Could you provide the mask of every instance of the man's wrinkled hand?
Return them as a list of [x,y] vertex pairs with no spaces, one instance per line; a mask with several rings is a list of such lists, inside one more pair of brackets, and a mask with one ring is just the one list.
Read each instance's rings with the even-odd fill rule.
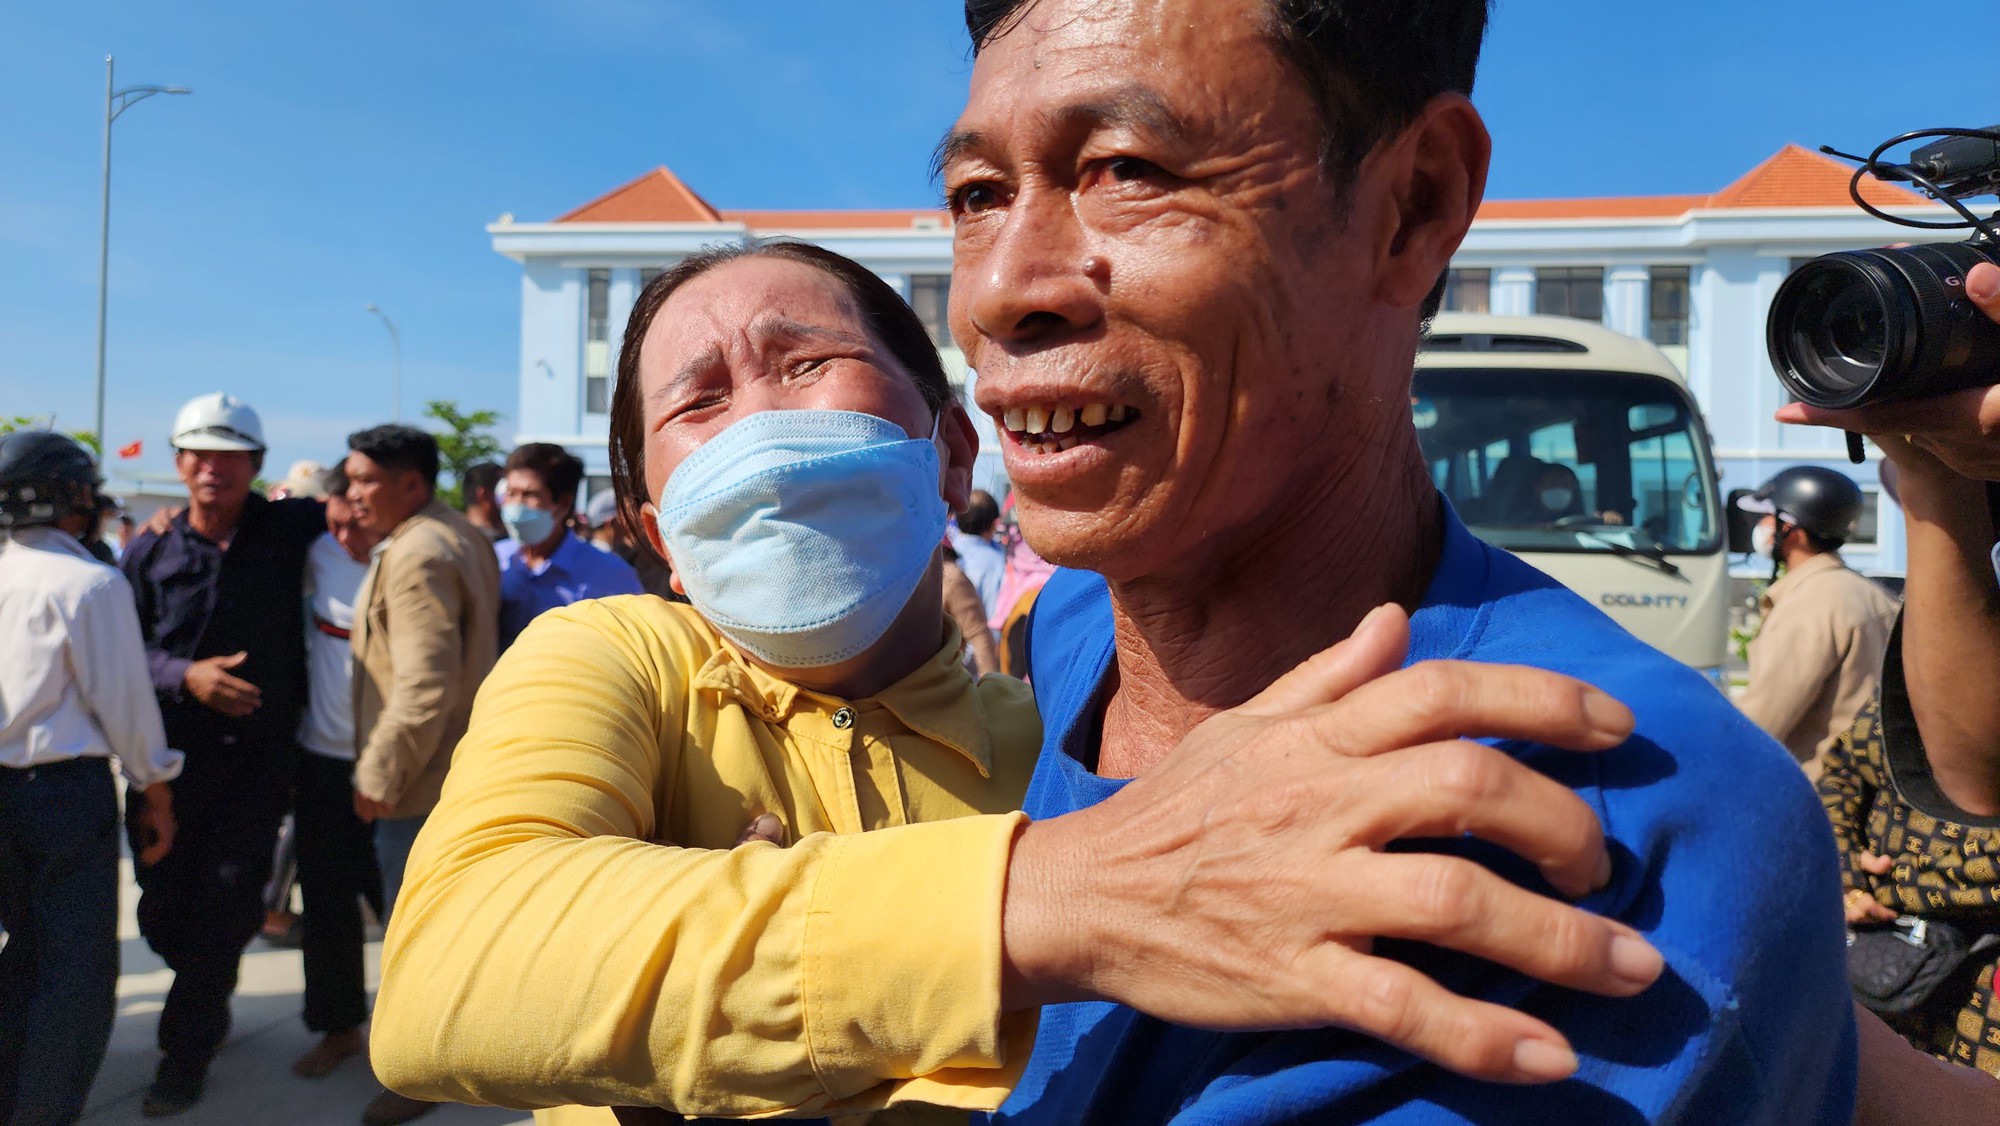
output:
[[261,689],[256,685],[229,674],[228,670],[241,666],[247,658],[247,653],[240,651],[235,654],[208,658],[191,662],[184,676],[184,683],[188,691],[202,704],[224,715],[240,718],[252,714],[261,704]]
[[155,511],[141,530],[159,536],[165,535],[172,530],[173,522],[187,509],[183,507],[164,507]]
[[1475,835],[1530,859],[1562,894],[1578,897],[1608,884],[1612,864],[1594,811],[1572,791],[1475,738],[1520,740],[1580,751],[1605,751],[1630,737],[1630,710],[1596,689],[1551,672],[1506,666],[1431,661],[1403,670],[1409,620],[1388,606],[1365,620],[1351,639],[1309,660],[1248,703],[1201,724],[1161,763],[1097,806],[1024,828],[1009,869],[1004,922],[1008,1006],[1092,997],[1115,1000],[1174,1023],[1213,1029],[1351,1028],[1468,1076],[1507,1082],[1546,1082],[1574,1073],[1576,1055],[1555,1028],[1523,1012],[1453,994],[1412,968],[1370,953],[1376,936],[1423,941],[1485,958],[1559,985],[1618,998],[1642,992],[1663,970],[1662,957],[1632,928],[1515,886],[1474,862],[1442,855],[1384,851],[1393,841]]
[[[1887,436],[1906,436],[1909,443],[1938,460],[1960,476],[1975,480],[2000,481],[2000,387],[1979,387],[1925,399],[1884,403],[1844,410],[1828,410],[1801,403],[1786,404],[1775,416],[1784,423],[1833,427],[1882,439]],[[1983,262],[1966,273],[1966,295],[1990,319],[2000,323],[2000,268]]]

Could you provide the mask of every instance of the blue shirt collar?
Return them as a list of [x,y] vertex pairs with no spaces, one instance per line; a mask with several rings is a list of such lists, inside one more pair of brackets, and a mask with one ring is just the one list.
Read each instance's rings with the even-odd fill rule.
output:
[[[561,542],[541,567],[537,568],[529,563],[521,551],[520,545],[510,539],[495,544],[502,570],[518,568],[527,572],[530,577],[539,578],[553,571],[565,576],[573,576],[579,573],[578,551],[597,551],[585,545],[566,529]],[[583,560],[586,569],[590,560]]]

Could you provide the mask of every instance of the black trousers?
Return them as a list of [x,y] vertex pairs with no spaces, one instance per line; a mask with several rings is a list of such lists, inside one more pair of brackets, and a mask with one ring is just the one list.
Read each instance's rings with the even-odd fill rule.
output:
[[[174,973],[159,1021],[158,1042],[169,1069],[195,1075],[204,1071],[229,1033],[229,1002],[237,983],[241,954],[263,923],[262,889],[270,874],[277,830],[289,795],[296,750],[290,744],[238,745],[187,749],[182,775],[170,784],[177,827],[173,848],[158,865],[135,869],[141,893],[137,913],[141,934]],[[145,807],[142,793],[128,793],[126,828],[135,855],[142,848],[137,814]]]
[[31,768],[0,768],[0,925],[8,934],[0,955],[0,1122],[18,1126],[65,1126],[78,1120],[112,1034],[119,963],[117,935],[118,879],[118,812],[109,760],[84,758]]
[[307,751],[300,754],[293,808],[297,873],[303,899],[302,933],[305,985],[303,1020],[310,1031],[325,1033],[357,1028],[368,1016],[363,955],[365,934],[360,902],[365,897],[381,917],[381,881],[374,854],[371,828],[353,812],[352,763]]

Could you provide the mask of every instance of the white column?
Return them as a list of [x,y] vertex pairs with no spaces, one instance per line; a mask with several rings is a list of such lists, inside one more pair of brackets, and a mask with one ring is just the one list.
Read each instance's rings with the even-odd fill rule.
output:
[[1492,271],[1489,307],[1493,314],[1510,316],[1527,315],[1534,312],[1535,274],[1533,268],[1516,266],[1497,267]]
[[1625,265],[1612,267],[1605,272],[1605,325],[1615,331],[1640,339],[1647,339],[1649,326],[1648,307],[1650,273],[1646,266]]

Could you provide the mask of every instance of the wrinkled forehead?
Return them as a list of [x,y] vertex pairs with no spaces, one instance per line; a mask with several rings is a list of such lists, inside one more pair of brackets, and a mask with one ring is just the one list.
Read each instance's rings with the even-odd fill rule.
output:
[[840,280],[817,268],[798,261],[754,256],[723,263],[682,284],[661,305],[641,344],[641,380],[651,389],[700,362],[727,363],[731,357],[816,336],[867,339],[867,325],[858,304]]
[[1284,77],[1282,61],[1273,49],[1269,0],[1032,0],[1001,24],[999,34],[987,42],[976,59],[960,129],[991,128],[1017,120],[1016,115],[1060,113],[1068,102],[1083,101],[1136,84],[1162,90],[1174,102],[1249,115],[1258,111],[1258,88]]

